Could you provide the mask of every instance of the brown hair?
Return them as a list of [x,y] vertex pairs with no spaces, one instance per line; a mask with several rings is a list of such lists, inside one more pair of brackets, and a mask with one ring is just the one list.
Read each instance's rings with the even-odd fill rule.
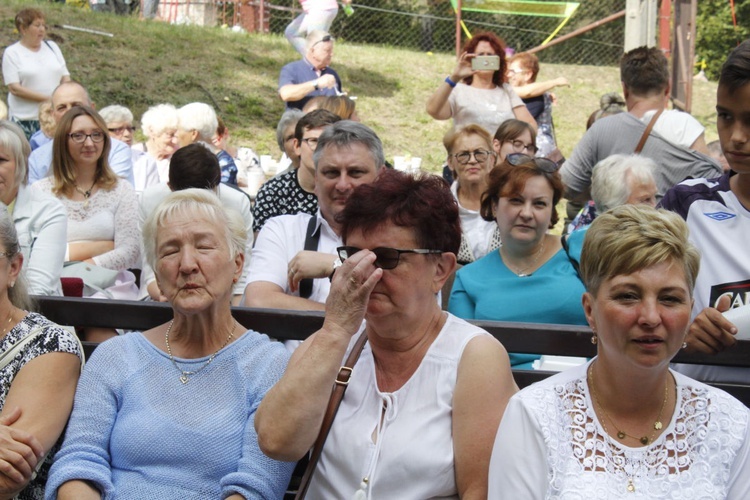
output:
[[501,197],[506,197],[523,192],[528,179],[537,176],[545,176],[553,191],[553,198],[551,218],[549,229],[553,228],[557,223],[559,218],[556,207],[562,197],[564,187],[559,172],[546,172],[537,167],[534,160],[514,166],[506,160],[491,170],[488,177],[488,186],[481,198],[480,214],[487,221],[494,221],[493,207]]
[[[492,32],[479,32],[466,42],[464,46],[463,51],[467,53],[474,53],[478,44],[483,41],[489,43],[494,49],[500,60],[500,66],[498,70],[494,72],[492,80],[495,85],[500,86],[507,81],[506,75],[507,69],[507,62],[505,52],[505,45],[503,41]],[[473,80],[473,76],[471,75],[463,79],[465,84],[470,85]]]
[[111,140],[107,131],[106,123],[94,109],[87,106],[74,106],[64,114],[57,127],[53,143],[52,168],[53,178],[52,191],[55,195],[68,194],[72,193],[75,187],[76,175],[76,167],[70,154],[68,146],[68,135],[72,127],[73,121],[80,116],[90,116],[104,136],[102,153],[97,161],[96,182],[101,189],[110,190],[115,187],[118,181],[118,177],[111,169],[108,163],[108,159],[111,147]]
[[528,123],[517,119],[507,119],[498,128],[493,138],[502,144],[508,141],[516,140],[524,131],[528,131],[530,133],[531,143],[536,144],[536,132],[532,126]]
[[20,32],[21,28],[28,28],[35,20],[40,19],[44,20],[45,18],[43,13],[41,10],[34,8],[24,8],[16,14],[14,22],[16,29]]
[[537,56],[533,54],[526,52],[523,52],[516,54],[509,59],[509,64],[518,61],[523,68],[531,73],[530,82],[535,82],[539,71],[539,61]]

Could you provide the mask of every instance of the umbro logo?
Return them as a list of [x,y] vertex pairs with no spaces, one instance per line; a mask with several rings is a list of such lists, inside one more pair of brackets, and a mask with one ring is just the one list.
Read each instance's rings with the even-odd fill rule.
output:
[[725,212],[714,212],[712,213],[704,213],[704,215],[717,221],[722,221],[730,219],[736,217],[736,214]]

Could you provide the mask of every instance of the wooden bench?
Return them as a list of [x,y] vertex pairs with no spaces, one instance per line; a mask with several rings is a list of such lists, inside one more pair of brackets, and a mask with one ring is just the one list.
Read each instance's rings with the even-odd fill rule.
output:
[[[172,318],[171,306],[162,303],[101,300],[64,297],[36,297],[41,313],[53,321],[65,325],[145,330],[166,322]],[[588,327],[561,325],[483,321],[471,321],[499,339],[509,352],[568,356],[593,357],[597,349],[590,343],[591,331]],[[266,334],[278,340],[303,340],[322,325],[324,314],[320,312],[294,311],[235,307],[232,314],[243,326]],[[674,361],[682,363],[750,367],[750,341],[741,341],[734,348],[714,356],[679,352]],[[711,383],[736,397],[746,405],[750,407],[750,379],[746,384]],[[526,370],[514,370],[513,374],[520,388],[550,376],[553,372]],[[84,342],[87,357],[94,350],[96,344]]]

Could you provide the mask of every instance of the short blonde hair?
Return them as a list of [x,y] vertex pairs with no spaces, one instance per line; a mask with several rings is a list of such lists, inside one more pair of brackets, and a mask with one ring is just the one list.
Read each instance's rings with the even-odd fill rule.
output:
[[152,269],[156,269],[156,249],[158,230],[172,222],[177,218],[183,218],[187,220],[204,219],[212,222],[217,227],[222,229],[232,258],[245,253],[247,237],[247,230],[242,217],[237,211],[224,207],[220,199],[212,192],[206,189],[192,188],[174,192],[167,196],[148,217],[143,227],[143,240],[145,256]]
[[699,269],[700,255],[698,251],[688,240],[689,229],[686,223],[678,214],[661,209],[655,209],[645,205],[621,205],[596,217],[588,230],[584,240],[580,263],[580,274],[588,293],[596,295],[602,283],[606,280],[614,277],[633,273],[648,267],[670,261],[674,261],[682,266],[687,281],[691,296]]

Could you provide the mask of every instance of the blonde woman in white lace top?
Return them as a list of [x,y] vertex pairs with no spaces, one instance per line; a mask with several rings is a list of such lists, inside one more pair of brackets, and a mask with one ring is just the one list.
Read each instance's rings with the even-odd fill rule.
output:
[[75,106],[65,114],[57,128],[53,148],[52,175],[37,182],[33,186],[58,197],[65,207],[68,217],[68,242],[66,261],[84,261],[111,269],[119,270],[138,266],[140,259],[139,231],[137,225],[138,206],[135,191],[129,183],[119,178],[110,168],[107,160],[110,147],[110,140],[105,123],[95,110],[83,106]]
[[699,264],[699,253],[688,241],[688,228],[678,215],[644,206],[624,205],[599,216],[587,232],[581,259],[581,274],[587,289],[582,301],[599,355],[591,362],[526,388],[511,399],[498,431],[490,465],[489,498],[538,499],[546,498],[577,499],[750,499],[750,446],[748,439],[750,409],[726,393],[669,370],[669,362],[682,346],[689,326],[693,287]]

